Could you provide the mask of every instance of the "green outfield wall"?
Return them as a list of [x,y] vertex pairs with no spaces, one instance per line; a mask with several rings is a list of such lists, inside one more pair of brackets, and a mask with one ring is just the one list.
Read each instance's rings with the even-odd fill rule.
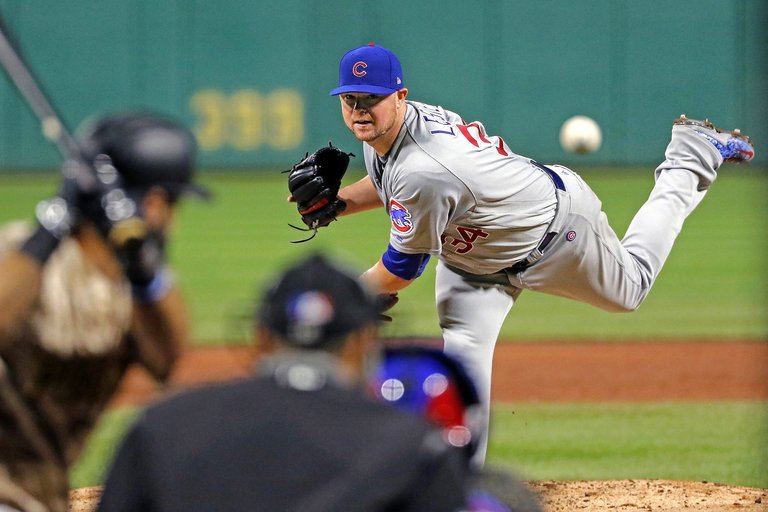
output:
[[[201,164],[207,168],[263,168],[288,165],[305,152],[330,141],[354,152],[358,145],[342,125],[337,100],[327,95],[336,82],[338,59],[347,49],[373,41],[400,54],[411,99],[444,105],[471,120],[484,120],[489,133],[502,135],[514,150],[541,160],[594,165],[654,165],[661,159],[672,119],[683,112],[694,118],[708,116],[720,124],[740,127],[757,141],[758,164],[767,162],[759,142],[768,140],[768,3],[764,0],[596,0],[478,1],[446,0],[361,1],[279,0],[0,0],[0,11],[69,126],[73,127],[96,112],[143,108],[167,112],[180,118],[194,129],[201,146]],[[0,83],[0,170],[51,168],[60,160],[52,145],[44,140],[32,115],[7,80]],[[558,130],[564,120],[574,114],[586,114],[598,120],[605,134],[599,152],[581,157],[566,155],[558,145]]]

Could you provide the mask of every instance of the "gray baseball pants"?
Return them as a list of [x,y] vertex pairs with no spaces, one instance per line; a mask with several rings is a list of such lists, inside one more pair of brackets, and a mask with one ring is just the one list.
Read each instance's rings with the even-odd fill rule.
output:
[[[436,279],[436,301],[446,352],[461,360],[475,381],[489,420],[493,353],[502,324],[522,290],[528,289],[585,302],[608,311],[623,312],[636,310],[646,297],[660,272],[686,219],[704,197],[723,160],[716,148],[685,126],[673,126],[671,141],[665,152],[665,161],[656,169],[654,186],[649,197],[633,218],[623,239],[619,238],[609,224],[599,199],[586,182],[574,172],[562,166],[549,166],[561,179],[564,190],[558,190],[558,209],[549,231],[557,233],[543,251],[533,251],[527,268],[510,268],[488,275],[473,275],[438,261]],[[487,446],[487,427],[474,462],[483,463]]]

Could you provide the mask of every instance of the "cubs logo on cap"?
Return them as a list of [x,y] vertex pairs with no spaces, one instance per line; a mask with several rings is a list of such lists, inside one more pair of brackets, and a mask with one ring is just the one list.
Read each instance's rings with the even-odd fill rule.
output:
[[342,57],[339,67],[339,86],[331,91],[329,95],[338,95],[343,93],[356,92],[389,95],[403,88],[403,81],[401,65],[399,60],[395,54],[386,48],[370,44],[349,51]]
[[392,225],[399,233],[407,233],[412,230],[413,225],[411,221],[411,215],[407,208],[394,199],[390,199],[390,214]]
[[367,64],[363,61],[358,61],[353,65],[352,72],[356,77],[361,77],[366,75],[367,73],[364,68],[367,68]]

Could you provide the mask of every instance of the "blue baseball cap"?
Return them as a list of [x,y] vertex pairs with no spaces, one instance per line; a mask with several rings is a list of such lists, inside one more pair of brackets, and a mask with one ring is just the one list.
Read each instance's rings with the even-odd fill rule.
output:
[[403,76],[400,62],[396,55],[386,48],[370,44],[349,51],[342,57],[339,67],[339,86],[330,92],[331,96],[351,92],[358,92],[389,95],[403,88]]

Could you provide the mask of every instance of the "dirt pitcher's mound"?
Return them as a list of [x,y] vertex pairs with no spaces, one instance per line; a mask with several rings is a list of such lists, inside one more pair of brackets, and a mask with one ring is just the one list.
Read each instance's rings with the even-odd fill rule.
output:
[[69,512],[88,512],[95,511],[101,494],[101,487],[98,486],[75,489],[70,491],[70,495]]
[[[615,481],[576,481],[572,482],[544,481],[528,482],[530,488],[540,496],[545,512],[592,512],[618,510],[625,512],[661,512],[687,510],[699,512],[755,512],[768,510],[768,491],[754,488],[730,486],[715,483],[654,480],[619,480]],[[91,512],[95,510],[101,491],[100,486],[72,490],[70,497],[70,512]]]
[[529,482],[530,487],[540,496],[544,510],[548,512],[591,512],[617,510],[624,512],[671,511],[689,510],[697,512],[755,512],[768,510],[768,491],[754,488],[731,486],[705,482],[689,482],[658,480],[617,480],[615,481],[543,481]]

